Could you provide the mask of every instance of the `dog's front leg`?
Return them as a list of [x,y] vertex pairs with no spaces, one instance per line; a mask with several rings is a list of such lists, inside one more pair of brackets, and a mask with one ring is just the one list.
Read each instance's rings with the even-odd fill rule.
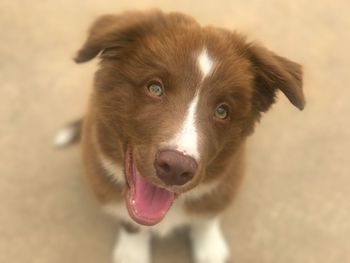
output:
[[227,245],[220,229],[219,221],[216,217],[215,219],[200,220],[192,224],[190,233],[192,242],[193,252],[195,263],[225,263],[228,259],[229,255],[229,251]]
[[146,229],[141,229],[135,233],[129,232],[122,228],[119,233],[118,239],[115,246],[113,253],[113,263],[151,263],[150,248],[150,231]]

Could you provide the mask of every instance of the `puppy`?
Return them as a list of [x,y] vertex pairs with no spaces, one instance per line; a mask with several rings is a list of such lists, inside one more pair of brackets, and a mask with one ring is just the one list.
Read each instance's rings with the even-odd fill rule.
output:
[[[128,12],[118,15],[106,15],[98,18],[91,27],[86,41],[75,58],[76,63],[86,62],[98,56],[100,60],[87,112],[83,120],[82,137],[83,159],[87,177],[98,200],[106,211],[114,215],[123,226],[116,244],[113,255],[114,263],[151,263],[150,238],[152,234],[165,235],[177,228],[185,226],[190,227],[190,237],[193,243],[193,257],[196,263],[225,263],[229,256],[229,251],[219,227],[219,216],[229,205],[235,196],[243,175],[245,139],[253,132],[255,124],[274,102],[278,90],[282,91],[293,105],[302,110],[305,104],[302,88],[302,73],[301,66],[268,50],[260,45],[249,42],[241,34],[210,26],[202,27],[191,17],[178,13],[164,13],[160,11]],[[69,126],[58,139],[57,144],[64,144],[76,136],[80,123],[76,122]]]

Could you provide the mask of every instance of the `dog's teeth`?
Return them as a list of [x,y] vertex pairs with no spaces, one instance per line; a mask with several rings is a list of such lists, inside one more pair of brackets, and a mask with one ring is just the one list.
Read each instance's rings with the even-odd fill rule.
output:
[[72,127],[68,127],[70,126],[63,128],[60,130],[58,132],[55,137],[53,141],[54,145],[59,147],[66,146],[72,143],[76,138],[76,130]]

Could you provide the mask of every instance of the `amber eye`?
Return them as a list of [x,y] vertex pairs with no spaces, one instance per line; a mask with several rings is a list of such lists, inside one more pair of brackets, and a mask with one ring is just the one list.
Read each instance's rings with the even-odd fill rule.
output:
[[147,88],[149,92],[152,96],[159,97],[163,95],[164,91],[163,92],[163,87],[160,81],[152,81],[154,82],[150,82],[147,86]]
[[224,104],[222,104],[218,106],[215,110],[214,116],[219,119],[223,120],[228,118],[229,113],[228,108],[228,106]]

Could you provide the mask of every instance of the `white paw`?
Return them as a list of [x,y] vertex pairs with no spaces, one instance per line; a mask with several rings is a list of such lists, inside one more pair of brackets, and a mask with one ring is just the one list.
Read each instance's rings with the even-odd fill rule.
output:
[[113,252],[113,263],[150,263],[150,242],[149,233],[144,231],[140,231],[139,233],[130,234],[121,229],[119,237]]
[[229,255],[228,249],[226,243],[218,241],[215,244],[214,241],[211,241],[206,243],[204,242],[198,247],[194,246],[194,258],[196,263],[226,263],[228,259]]
[[229,250],[220,230],[219,225],[217,221],[208,224],[202,225],[199,227],[194,227],[192,230],[193,254],[195,263],[226,263],[229,257]]

